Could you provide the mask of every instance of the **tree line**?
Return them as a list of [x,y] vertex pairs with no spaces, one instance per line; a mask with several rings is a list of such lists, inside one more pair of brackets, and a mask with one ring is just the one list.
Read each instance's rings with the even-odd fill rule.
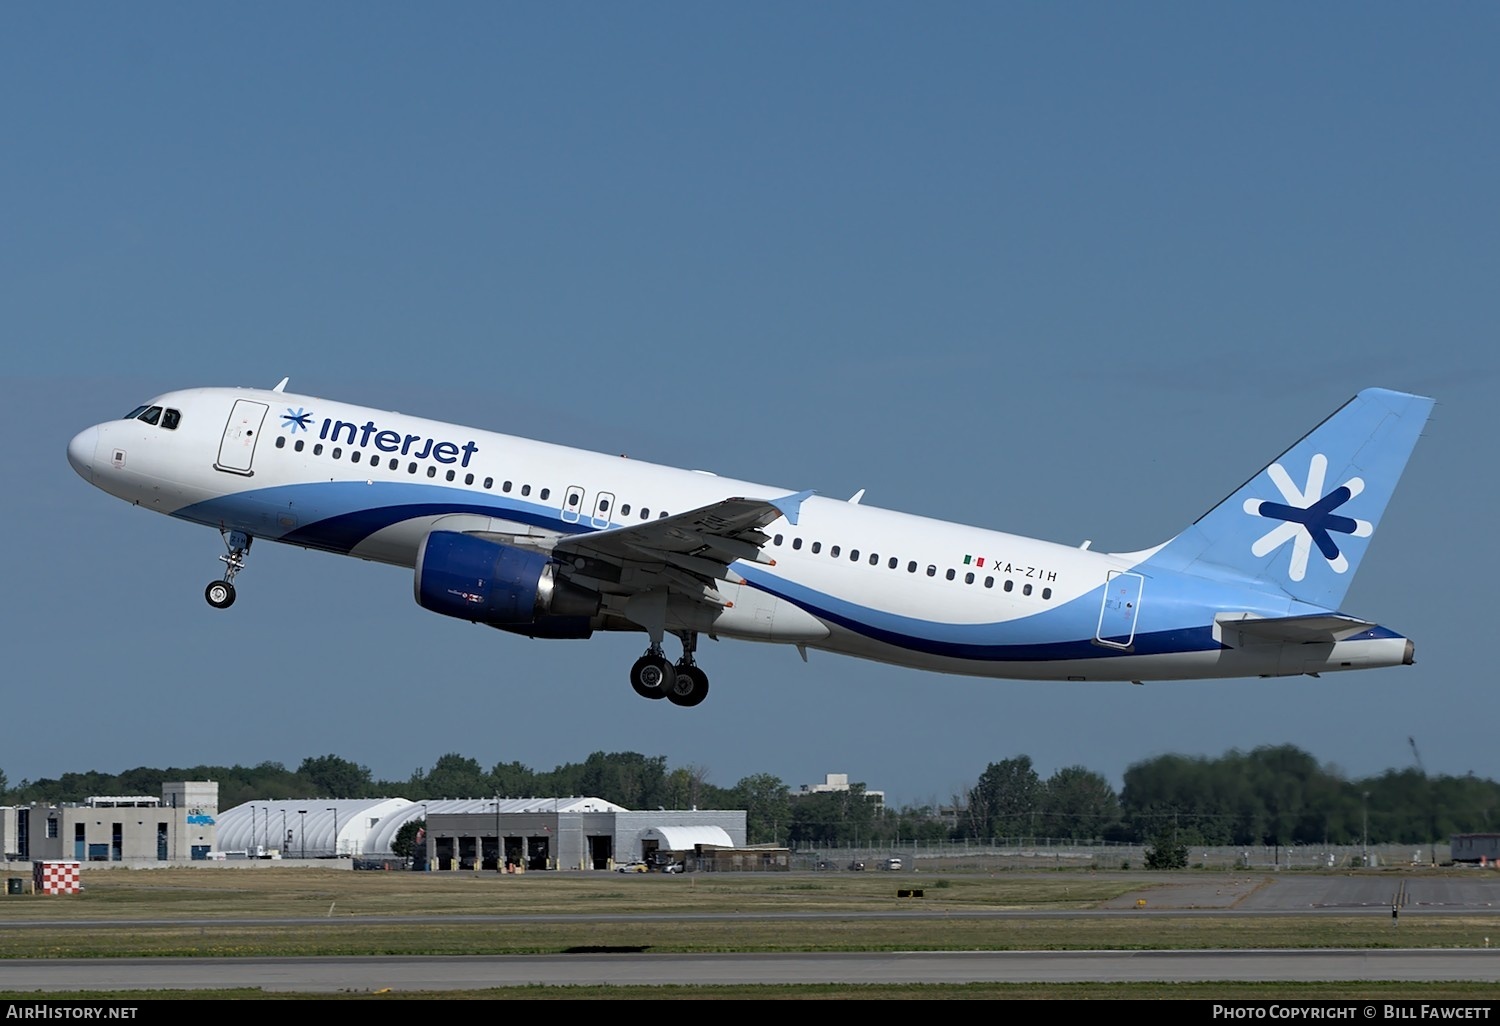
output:
[[846,791],[799,794],[774,774],[752,774],[725,788],[709,782],[707,770],[698,766],[670,767],[665,756],[595,752],[582,761],[539,772],[518,762],[499,763],[486,770],[473,758],[449,752],[404,780],[376,780],[367,767],[332,754],[307,758],[293,771],[276,761],[245,766],[142,767],[115,774],[92,771],[9,785],[0,771],[0,804],[80,802],[93,795],[159,795],[164,780],[216,780],[222,809],[261,799],[405,797],[417,802],[447,798],[593,796],[633,809],[746,809],[749,842],[799,846],[879,845],[902,840],[1041,838],[1194,845],[1336,845],[1406,843],[1426,845],[1454,834],[1500,831],[1500,783],[1475,776],[1430,776],[1418,769],[1390,770],[1368,778],[1349,779],[1294,746],[1263,746],[1248,752],[1233,750],[1217,757],[1159,756],[1131,765],[1118,794],[1103,775],[1082,766],[1065,767],[1043,780],[1026,754],[990,763],[971,788],[946,803],[887,808],[855,783]]

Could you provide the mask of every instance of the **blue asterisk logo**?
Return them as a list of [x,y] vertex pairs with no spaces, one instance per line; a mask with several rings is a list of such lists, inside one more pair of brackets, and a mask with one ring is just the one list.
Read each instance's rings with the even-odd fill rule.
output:
[[283,428],[288,428],[294,434],[299,430],[305,431],[309,430],[309,422],[314,414],[299,407],[295,412],[289,408],[281,418]]
[[1251,551],[1257,557],[1264,557],[1290,540],[1293,546],[1288,576],[1297,582],[1304,579],[1312,546],[1316,546],[1332,570],[1341,574],[1348,571],[1348,563],[1333,537],[1334,533],[1367,538],[1373,533],[1373,524],[1335,513],[1337,509],[1362,492],[1365,485],[1361,478],[1355,477],[1324,495],[1323,490],[1328,461],[1323,453],[1315,453],[1310,460],[1305,487],[1299,488],[1280,464],[1272,464],[1267,473],[1280,492],[1284,503],[1251,498],[1244,502],[1245,513],[1281,522],[1252,544]]

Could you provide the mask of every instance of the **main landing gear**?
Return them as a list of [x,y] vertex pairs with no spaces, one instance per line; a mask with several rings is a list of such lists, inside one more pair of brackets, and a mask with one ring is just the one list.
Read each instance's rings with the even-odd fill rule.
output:
[[683,658],[674,665],[666,658],[660,645],[652,644],[643,656],[635,662],[630,671],[631,686],[639,696],[653,700],[665,698],[675,705],[689,707],[700,705],[709,691],[709,682],[706,673],[696,665],[693,656],[696,647],[697,631],[687,631],[680,634],[683,644]]
[[226,567],[223,579],[209,583],[205,590],[205,598],[210,605],[218,609],[226,609],[235,602],[236,594],[232,581],[239,572],[244,569],[245,559],[253,540],[251,536],[239,531],[220,531],[229,553],[219,557]]

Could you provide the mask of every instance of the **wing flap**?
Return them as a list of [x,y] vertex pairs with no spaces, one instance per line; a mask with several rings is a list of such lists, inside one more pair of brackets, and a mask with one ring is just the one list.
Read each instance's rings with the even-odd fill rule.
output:
[[[735,496],[688,512],[633,525],[560,539],[553,550],[567,568],[568,562],[582,560],[584,566],[596,561],[620,568],[620,582],[613,591],[627,593],[641,590],[646,583],[665,584],[672,593],[710,604],[723,604],[712,581],[739,582],[739,577],[728,567],[737,560],[770,565],[774,563],[763,551],[770,538],[761,529],[786,515],[787,508],[795,512],[811,492],[767,500]],[[597,575],[595,570],[584,570],[584,574]]]

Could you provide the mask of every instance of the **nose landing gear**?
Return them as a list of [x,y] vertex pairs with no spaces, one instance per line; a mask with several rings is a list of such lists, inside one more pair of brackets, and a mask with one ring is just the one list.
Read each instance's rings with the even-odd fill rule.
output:
[[205,598],[210,605],[218,609],[226,609],[234,603],[236,596],[233,579],[244,568],[246,556],[253,540],[251,536],[239,531],[220,531],[229,551],[224,555],[219,557],[226,567],[222,580],[210,582],[205,589]]

